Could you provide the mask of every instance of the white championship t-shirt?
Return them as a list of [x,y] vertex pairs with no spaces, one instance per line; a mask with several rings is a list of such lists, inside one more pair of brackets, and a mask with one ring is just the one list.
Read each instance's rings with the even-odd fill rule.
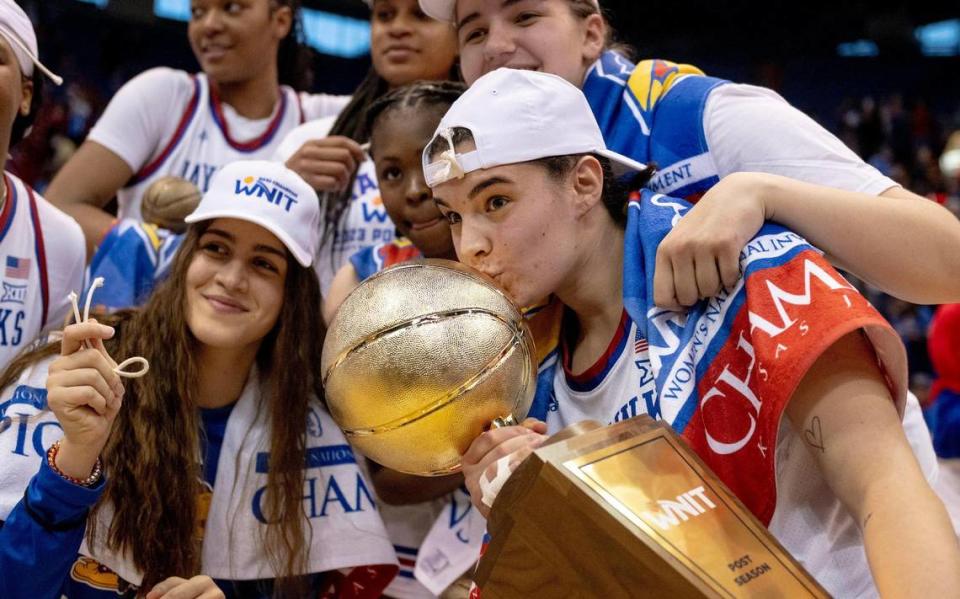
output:
[[155,179],[168,175],[179,176],[196,184],[204,192],[213,173],[223,165],[241,159],[270,159],[286,133],[305,121],[337,114],[349,100],[349,96],[314,95],[295,91],[285,86],[281,87],[280,100],[269,117],[262,119],[248,119],[240,115],[230,106],[220,101],[203,73],[192,75],[182,71],[161,67],[145,71],[128,82],[118,91],[87,138],[104,146],[122,158],[135,173],[133,179],[118,192],[119,218],[141,219],[140,206],[142,193]]
[[[776,451],[777,505],[768,529],[778,540],[832,595],[839,597],[876,597],[877,593],[868,564],[859,527],[854,519],[830,490],[811,454],[803,445],[787,420],[782,419]],[[656,395],[647,342],[640,334],[635,323],[625,314],[605,354],[590,369],[575,377],[560,364],[554,371],[554,396],[548,404],[548,434],[553,434],[567,426],[588,419],[610,424],[642,414],[657,414]],[[934,487],[937,477],[937,460],[916,397],[909,394],[903,420],[904,430],[927,480]]]
[[[369,158],[359,165],[350,200],[338,226],[334,229],[332,237],[324,240],[315,259],[314,266],[320,280],[321,291],[325,296],[336,273],[349,259],[353,254],[363,248],[391,241],[395,235],[395,226],[389,218],[381,198],[373,160]],[[274,156],[274,160],[285,162],[307,141],[326,137],[335,120],[335,116],[309,122],[294,129],[282,141]]]

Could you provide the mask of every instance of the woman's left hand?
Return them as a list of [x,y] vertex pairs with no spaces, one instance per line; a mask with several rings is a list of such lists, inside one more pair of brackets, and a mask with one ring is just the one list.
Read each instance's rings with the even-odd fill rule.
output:
[[654,276],[654,302],[658,307],[677,310],[693,305],[699,300],[717,295],[723,289],[731,289],[740,278],[739,259],[741,251],[762,226],[766,215],[762,189],[764,175],[757,173],[735,173],[725,177],[707,192],[662,241],[658,248]]
[[146,599],[224,599],[225,595],[209,576],[198,575],[188,580],[178,577],[170,577],[154,586],[146,595]]

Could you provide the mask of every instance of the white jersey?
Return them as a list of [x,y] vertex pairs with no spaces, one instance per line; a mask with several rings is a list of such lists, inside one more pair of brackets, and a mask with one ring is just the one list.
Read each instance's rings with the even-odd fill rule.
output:
[[281,86],[280,99],[271,115],[264,119],[248,119],[240,115],[230,106],[221,102],[203,73],[192,75],[182,71],[162,67],[148,70],[131,80],[118,91],[87,138],[104,146],[122,158],[135,173],[130,182],[118,192],[119,218],[141,219],[140,205],[143,192],[155,179],[172,174],[190,181],[205,192],[211,176],[223,165],[236,160],[269,159],[286,133],[307,120],[338,113],[349,100],[347,96],[312,95]]
[[[353,187],[352,196],[339,224],[333,232],[333,238],[325,241],[321,246],[314,265],[320,281],[321,292],[326,295],[335,274],[346,263],[352,255],[363,248],[392,241],[395,236],[395,226],[389,218],[381,198],[373,159],[367,158],[359,167]],[[274,156],[274,160],[284,162],[307,141],[326,137],[336,117],[312,121],[294,129],[283,140]]]
[[414,571],[422,543],[449,500],[446,496],[435,500],[411,505],[391,505],[379,502],[379,510],[389,538],[397,554],[400,569],[397,576],[384,591],[385,595],[394,599],[431,599],[435,596],[415,578]]
[[[834,597],[876,597],[877,593],[867,561],[862,536],[856,522],[829,488],[813,458],[785,418],[781,423],[776,451],[777,505],[768,529],[778,540]],[[647,344],[630,318],[625,314],[609,348],[595,365],[579,376],[572,376],[563,365],[555,369],[554,388],[555,397],[550,400],[547,414],[548,434],[587,418],[609,424],[642,414],[659,412],[655,402],[656,395]],[[907,399],[903,422],[905,431],[924,474],[933,487],[937,477],[937,464],[931,441],[916,397],[910,394]]]
[[71,308],[67,296],[70,291],[82,289],[85,255],[85,243],[81,229],[75,221],[42,198],[15,176],[4,172],[5,197],[0,215],[0,255],[3,262],[0,299],[0,367],[4,368],[20,351],[43,332],[62,327]]
[[939,467],[939,475],[936,490],[944,502],[953,524],[955,531],[960,537],[960,459],[956,458],[949,459],[945,458],[938,459]]

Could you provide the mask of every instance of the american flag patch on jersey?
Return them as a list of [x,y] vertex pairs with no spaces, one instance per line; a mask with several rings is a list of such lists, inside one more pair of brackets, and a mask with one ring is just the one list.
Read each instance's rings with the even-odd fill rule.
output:
[[639,354],[648,351],[649,347],[648,341],[638,335],[638,337],[635,342],[635,354]]
[[17,279],[29,279],[30,261],[28,258],[20,258],[12,256],[7,256],[6,261],[5,277]]

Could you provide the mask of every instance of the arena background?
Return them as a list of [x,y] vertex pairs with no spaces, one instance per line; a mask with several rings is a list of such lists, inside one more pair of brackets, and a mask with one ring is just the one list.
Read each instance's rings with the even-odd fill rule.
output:
[[[862,0],[843,2],[701,2],[678,0],[656,4],[630,0],[600,0],[621,40],[635,47],[638,57],[658,57],[697,65],[711,75],[772,87],[836,134],[863,157],[902,184],[960,213],[957,177],[947,178],[937,164],[949,134],[960,128],[960,7],[954,2],[879,3]],[[44,107],[31,135],[15,149],[9,167],[42,191],[51,176],[81,142],[115,90],[132,76],[152,66],[165,65],[193,71],[197,68],[186,39],[184,20],[189,12],[189,0],[18,0],[29,12],[38,29],[41,57],[67,81],[61,89],[46,88]],[[368,10],[361,0],[304,0],[306,39],[314,49],[313,90],[349,94],[368,69]],[[908,304],[864,289],[908,342],[914,390],[923,398],[931,374],[925,346],[925,333],[933,308]]]

